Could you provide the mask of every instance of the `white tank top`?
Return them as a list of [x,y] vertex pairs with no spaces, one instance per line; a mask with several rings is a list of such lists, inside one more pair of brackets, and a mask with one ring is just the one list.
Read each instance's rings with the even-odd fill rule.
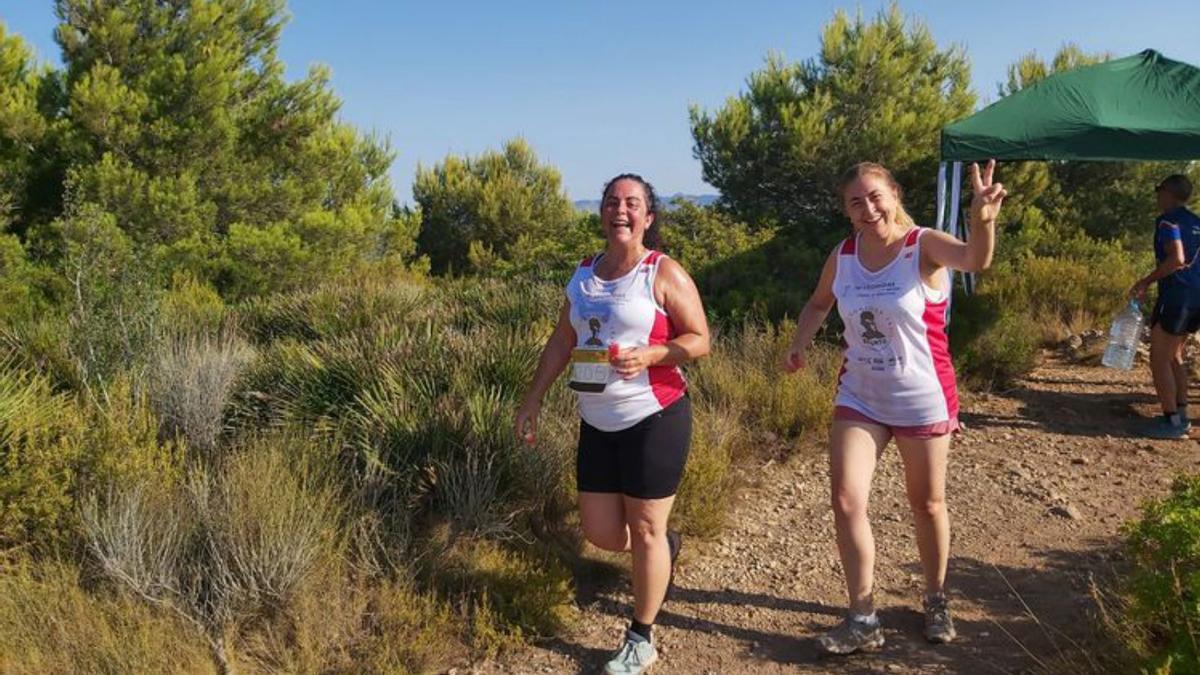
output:
[[[613,344],[626,348],[665,344],[676,335],[675,327],[664,309],[656,301],[653,289],[659,264],[666,256],[658,251],[649,251],[630,272],[616,279],[602,280],[594,274],[595,264],[601,256],[585,259],[578,267],[566,288],[566,295],[570,305],[570,320],[577,337],[577,348],[604,349]],[[577,391],[580,414],[584,421],[602,431],[618,431],[629,427],[676,402],[686,392],[686,382],[679,367],[673,366],[651,366],[628,381],[609,368],[604,389],[597,393]]]
[[877,421],[894,426],[919,426],[957,419],[958,409],[955,375],[949,352],[945,328],[949,291],[932,289],[923,282],[920,270],[920,240],[926,228],[914,228],[908,233],[899,254],[882,269],[872,272],[863,267],[857,255],[858,237],[849,238],[839,245],[833,289],[839,313],[845,326],[845,357],[835,404],[852,408]]

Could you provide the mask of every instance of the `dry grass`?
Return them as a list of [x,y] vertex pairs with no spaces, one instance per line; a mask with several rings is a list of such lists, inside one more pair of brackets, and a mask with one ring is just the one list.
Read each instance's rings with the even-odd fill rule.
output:
[[244,341],[232,334],[215,336],[187,336],[172,338],[158,356],[151,377],[151,387],[153,406],[160,419],[166,436],[184,439],[190,447],[203,452],[213,452],[224,429],[224,415],[235,383],[240,373],[253,360],[254,352]]
[[841,354],[831,346],[817,345],[809,350],[807,367],[790,375],[782,373],[781,364],[794,326],[785,323],[778,326],[745,325],[736,333],[718,338],[712,356],[689,370],[699,404],[726,410],[734,414],[746,428],[755,432],[767,431],[783,439],[794,439],[808,432],[824,433],[832,417],[837,374],[841,364]]
[[713,410],[701,408],[695,411],[693,423],[693,436],[685,471],[673,508],[672,517],[676,527],[689,534],[701,536],[713,536],[721,530],[730,509],[731,501],[736,485],[733,463],[750,453],[747,443],[747,434],[734,413],[728,410]]
[[148,606],[132,597],[108,591],[86,592],[81,585],[78,572],[72,565],[54,562],[32,563],[25,561],[0,567],[0,672],[16,675],[120,673],[215,673],[204,637],[189,623],[171,612]]

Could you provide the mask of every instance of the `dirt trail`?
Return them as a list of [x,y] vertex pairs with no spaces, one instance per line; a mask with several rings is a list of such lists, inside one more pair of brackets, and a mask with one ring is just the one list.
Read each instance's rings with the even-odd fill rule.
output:
[[[960,639],[951,645],[933,648],[921,640],[920,573],[897,452],[890,446],[877,471],[871,511],[877,542],[877,598],[888,644],[879,653],[834,659],[819,657],[815,638],[838,620],[844,600],[827,497],[826,457],[813,451],[786,463],[756,468],[721,538],[711,542],[688,541],[678,574],[676,593],[660,615],[656,635],[662,658],[653,673],[938,672],[980,673],[1062,669],[1064,658],[1089,669],[1077,646],[1101,643],[1088,616],[1096,610],[1089,592],[1089,575],[1112,577],[1121,526],[1147,497],[1163,494],[1178,471],[1197,470],[1200,456],[1196,441],[1151,441],[1136,437],[1137,426],[1155,412],[1147,370],[1143,365],[1128,374],[1051,359],[1004,394],[975,395],[964,403],[965,430],[952,450],[948,496],[953,533],[949,583]],[[631,607],[625,579],[580,580],[578,602],[584,617],[574,633],[501,660],[458,669],[459,673],[592,673],[614,648]]]

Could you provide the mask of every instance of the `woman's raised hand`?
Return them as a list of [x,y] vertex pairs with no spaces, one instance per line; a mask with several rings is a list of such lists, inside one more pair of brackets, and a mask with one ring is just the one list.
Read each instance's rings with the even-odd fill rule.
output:
[[989,160],[982,173],[977,163],[971,163],[970,174],[973,190],[973,195],[970,208],[971,216],[970,224],[994,223],[998,216],[1003,200],[1008,195],[1002,184],[993,180],[995,165],[995,160]]

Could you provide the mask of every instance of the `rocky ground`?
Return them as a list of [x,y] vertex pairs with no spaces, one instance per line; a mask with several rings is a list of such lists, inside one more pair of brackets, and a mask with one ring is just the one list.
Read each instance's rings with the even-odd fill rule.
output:
[[[1145,366],[1127,373],[1102,368],[1057,354],[1007,392],[970,395],[964,402],[965,431],[956,439],[952,453],[948,494],[953,533],[949,583],[960,639],[951,645],[933,647],[922,641],[919,608],[921,580],[898,454],[889,446],[876,476],[871,515],[877,540],[877,598],[888,644],[879,653],[834,659],[819,656],[815,638],[840,618],[844,596],[828,501],[827,458],[815,442],[785,463],[765,462],[748,470],[748,482],[720,539],[687,542],[678,572],[676,593],[660,615],[655,635],[662,657],[654,673],[935,672],[1107,672],[1105,639],[1097,627],[1093,580],[1103,589],[1120,563],[1120,527],[1146,498],[1163,495],[1177,472],[1198,470],[1200,458],[1196,441],[1148,441],[1137,436],[1138,427],[1156,411]],[[592,673],[616,647],[632,605],[627,580],[619,575],[583,575],[577,580],[582,618],[575,632],[497,661],[457,668],[460,673]]]

